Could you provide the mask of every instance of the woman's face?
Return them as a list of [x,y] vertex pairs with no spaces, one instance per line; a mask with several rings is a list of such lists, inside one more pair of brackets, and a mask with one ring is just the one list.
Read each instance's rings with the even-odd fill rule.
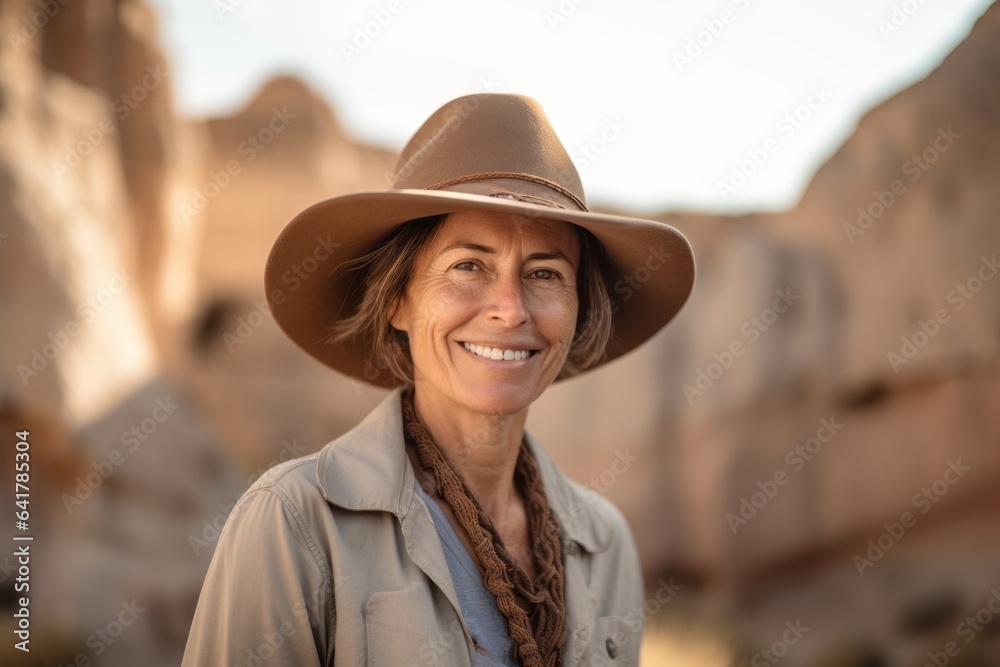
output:
[[579,263],[579,241],[571,225],[562,221],[534,220],[499,212],[468,211],[449,214],[415,259],[414,268],[407,290],[390,321],[393,326],[408,333],[416,390],[426,404],[449,410],[460,406],[482,414],[511,415],[526,409],[557,376],[565,361],[574,333],[578,309],[576,273]]

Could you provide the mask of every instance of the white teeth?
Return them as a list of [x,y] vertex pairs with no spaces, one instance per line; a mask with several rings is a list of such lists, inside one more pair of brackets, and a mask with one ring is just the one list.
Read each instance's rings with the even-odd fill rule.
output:
[[509,349],[505,350],[498,348],[491,348],[487,346],[476,345],[468,342],[462,343],[466,349],[481,357],[497,360],[516,360],[527,359],[532,353],[528,350],[517,350]]

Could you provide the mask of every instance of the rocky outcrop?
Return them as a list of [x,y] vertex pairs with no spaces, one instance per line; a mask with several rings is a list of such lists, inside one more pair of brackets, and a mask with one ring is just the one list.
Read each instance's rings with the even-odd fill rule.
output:
[[0,118],[0,182],[4,191],[0,273],[4,312],[17,315],[16,326],[4,327],[2,401],[35,411],[75,427],[101,414],[108,406],[150,378],[156,369],[158,353],[146,316],[145,294],[139,287],[140,263],[135,250],[137,236],[121,175],[125,170],[108,98],[61,75],[43,68],[36,59],[44,33],[25,31],[23,20],[37,10],[34,4],[7,2],[3,7],[4,35],[11,31],[25,41],[5,40],[0,63],[0,89],[4,106]]
[[[950,462],[960,459],[971,468],[922,521],[930,524],[944,507],[971,502],[993,488],[991,479],[1000,469],[1000,429],[989,408],[1000,396],[1000,278],[1000,234],[991,202],[1000,167],[995,148],[1000,144],[1000,98],[993,83],[1000,64],[1000,15],[994,7],[979,21],[972,33],[928,78],[893,97],[862,118],[854,134],[817,173],[799,204],[791,211],[718,221],[679,214],[667,219],[691,235],[701,272],[694,296],[677,322],[645,352],[663,379],[651,386],[647,424],[658,423],[658,432],[645,433],[644,442],[666,444],[664,466],[679,514],[691,517],[692,528],[663,526],[675,558],[722,572],[744,572],[840,543],[877,537],[883,522],[915,509],[912,497],[944,476]],[[763,502],[758,494],[783,470],[789,478],[765,507],[740,510],[744,499]],[[732,344],[742,344],[743,353],[732,355]]]
[[[165,151],[176,147],[170,93],[156,71],[159,57],[151,39],[150,11],[142,3],[50,3],[3,2],[0,12],[0,240],[0,305],[5,313],[0,380],[0,421],[8,438],[25,431],[30,444],[30,532],[34,536],[30,606],[35,640],[27,657],[6,641],[0,652],[1,664],[80,664],[108,651],[102,664],[176,665],[208,558],[192,547],[192,538],[211,544],[211,530],[224,522],[223,510],[247,486],[183,391],[164,378],[170,329],[161,324],[179,321],[160,291],[171,254],[170,218],[162,209],[173,166]],[[0,559],[0,578],[6,590],[13,572],[11,551]],[[4,479],[14,480],[13,448],[0,464]],[[1,532],[9,545],[14,526],[11,520]],[[118,618],[129,618],[130,631],[123,634]],[[9,619],[14,597],[2,600]],[[133,625],[131,614],[145,614]]]
[[[91,132],[91,141],[102,143],[104,136],[111,140],[123,164],[119,180],[124,189],[136,264],[136,288],[159,350],[167,352],[177,333],[171,328],[186,315],[183,308],[192,301],[191,280],[178,279],[192,272],[185,264],[193,239],[172,207],[182,166],[182,154],[192,150],[173,108],[173,72],[157,42],[155,13],[141,0],[75,0],[69,3],[35,3],[25,15],[42,12],[46,17],[38,38],[39,60],[48,73],[58,73],[100,95],[104,105],[99,132]],[[87,147],[68,146],[68,160]]]

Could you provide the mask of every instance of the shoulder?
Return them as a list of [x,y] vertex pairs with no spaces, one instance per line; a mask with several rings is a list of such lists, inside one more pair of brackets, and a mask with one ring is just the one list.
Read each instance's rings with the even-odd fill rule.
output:
[[292,505],[299,506],[314,499],[315,495],[322,495],[317,482],[316,474],[318,453],[308,455],[281,463],[267,470],[249,487],[238,502],[237,507],[252,497],[269,494],[273,495]]
[[332,656],[332,630],[335,626],[334,583],[327,557],[322,522],[310,520],[310,514],[322,499],[310,473],[315,467],[312,456],[280,464],[266,473],[251,486],[235,504],[220,534],[202,589],[190,632],[184,665],[229,665],[245,659],[247,647],[258,646],[261,637],[278,637],[281,641],[270,645],[283,664],[320,665],[320,656]]
[[322,530],[329,509],[316,480],[316,453],[282,463],[268,470],[248,488],[233,507],[220,538],[220,548],[232,547],[248,540],[256,542],[263,536],[275,537],[284,536],[289,539],[277,539],[265,544],[267,548],[286,549],[296,544],[320,570],[325,570]]
[[283,525],[287,528],[304,528],[301,518],[307,507],[322,498],[316,484],[316,456],[314,454],[275,465],[258,478],[235,503],[226,523],[226,528],[248,523],[270,523],[269,529],[277,529]]

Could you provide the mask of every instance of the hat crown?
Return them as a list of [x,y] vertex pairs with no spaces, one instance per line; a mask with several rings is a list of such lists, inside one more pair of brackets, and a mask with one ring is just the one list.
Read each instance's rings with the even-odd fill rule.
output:
[[502,93],[479,93],[456,98],[438,109],[418,130],[402,150],[391,188],[461,191],[477,194],[510,194],[540,198],[560,207],[586,210],[584,193],[581,180],[572,160],[560,141],[538,101],[528,96]]

